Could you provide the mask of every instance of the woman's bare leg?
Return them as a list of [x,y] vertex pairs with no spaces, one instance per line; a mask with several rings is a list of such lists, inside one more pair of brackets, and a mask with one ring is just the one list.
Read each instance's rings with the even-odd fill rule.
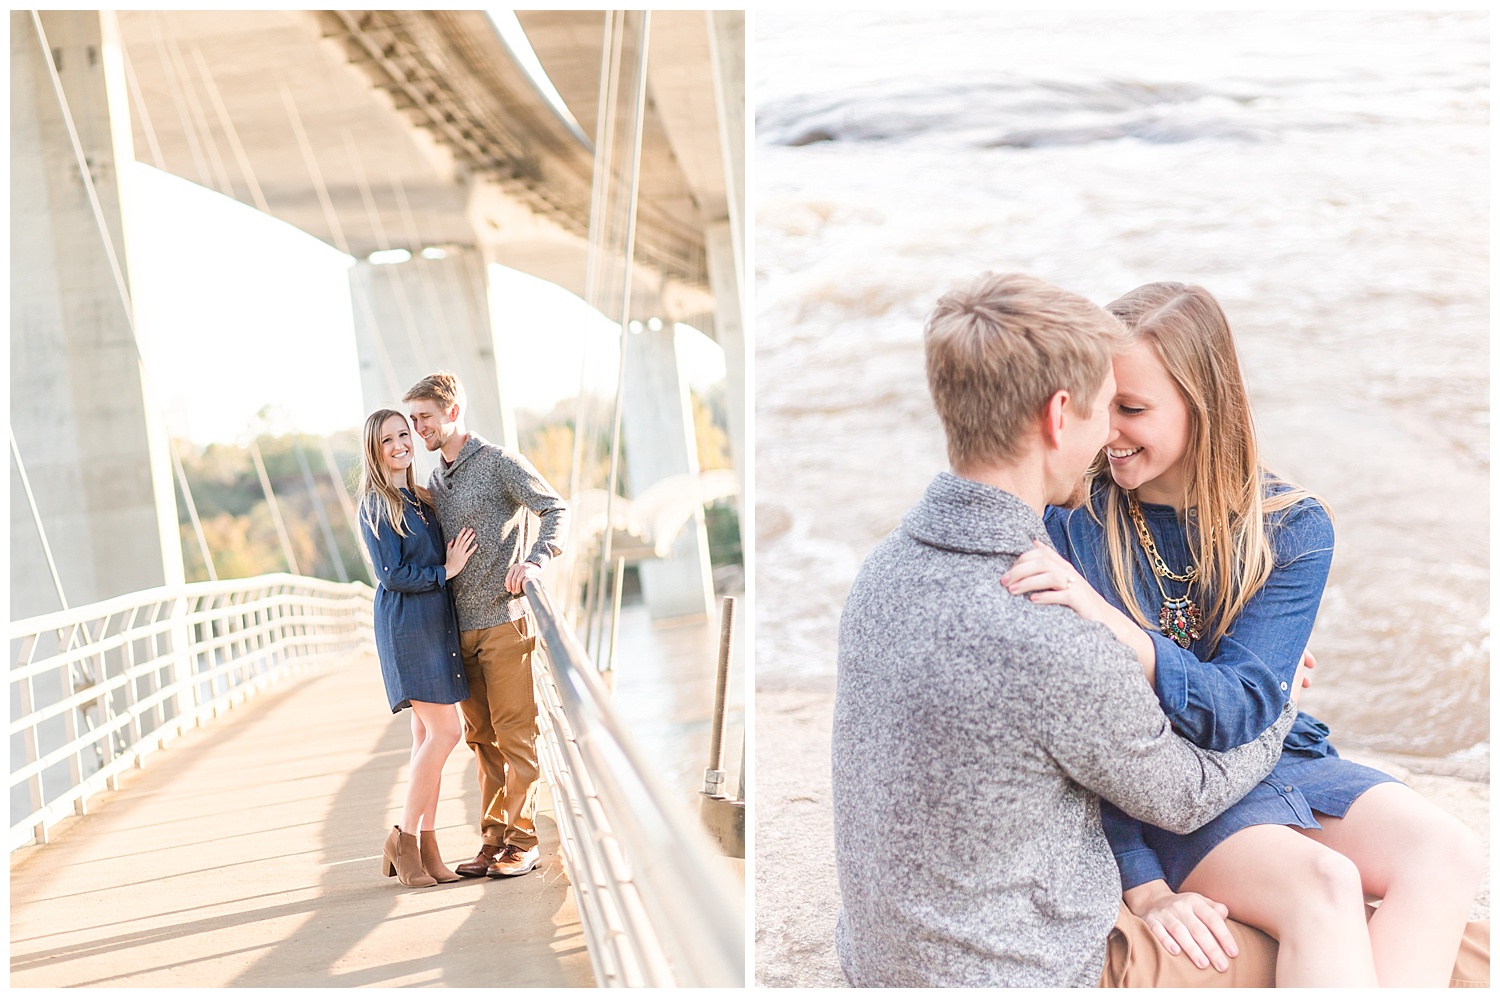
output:
[[409,764],[414,761],[417,753],[426,738],[426,729],[416,710],[412,708],[409,712],[409,717],[412,734],[412,744],[410,755]]
[[[443,766],[462,735],[458,714],[454,705],[412,701],[414,745],[409,773],[409,782],[401,827],[403,832],[415,835],[422,829],[432,830],[435,821]],[[419,725],[424,735],[419,746],[416,741]]]
[[416,770],[418,753],[427,739],[427,730],[414,705],[408,710],[412,739],[412,745],[410,750],[408,772],[409,778],[407,799],[404,804],[400,828],[404,833],[416,835],[419,831],[420,807],[413,814],[412,788],[413,784],[411,777]]
[[1381,986],[1446,987],[1483,869],[1483,850],[1477,837],[1461,822],[1404,785],[1392,783],[1372,787],[1356,800],[1343,819],[1318,815],[1323,829],[1298,829],[1301,834],[1349,858],[1360,871],[1364,892],[1383,899],[1369,925],[1376,970]]
[[1377,982],[1358,871],[1349,859],[1281,825],[1259,825],[1240,830],[1213,849],[1184,881],[1180,890],[1195,892],[1228,906],[1230,917],[1265,931],[1279,942],[1276,973],[1277,987],[1374,986]]

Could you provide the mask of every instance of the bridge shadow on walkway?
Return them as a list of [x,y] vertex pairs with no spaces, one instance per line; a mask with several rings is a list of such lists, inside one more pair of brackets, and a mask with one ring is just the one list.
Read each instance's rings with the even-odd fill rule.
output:
[[[542,795],[542,865],[529,876],[409,889],[379,875],[379,851],[387,831],[399,819],[410,744],[408,713],[390,715],[374,658],[359,658],[274,688],[149,758],[149,767],[123,778],[121,790],[98,799],[93,814],[60,824],[48,845],[19,850],[11,861],[11,986],[264,986],[589,986],[594,983],[577,914],[561,864],[549,797]],[[478,794],[471,753],[461,742],[447,764],[438,816],[439,839],[450,866],[472,856],[478,847]]]

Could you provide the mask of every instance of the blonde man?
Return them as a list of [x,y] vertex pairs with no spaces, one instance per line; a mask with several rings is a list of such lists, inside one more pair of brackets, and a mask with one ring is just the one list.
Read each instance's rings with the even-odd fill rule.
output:
[[[946,434],[951,471],[939,474],[899,527],[868,557],[851,590],[841,618],[832,764],[836,857],[842,900],[835,936],[843,971],[856,986],[1097,986],[1109,965],[1138,981],[1154,944],[1148,935],[1110,937],[1120,912],[1120,880],[1098,816],[1100,796],[1162,827],[1192,829],[1216,816],[1270,771],[1296,712],[1290,702],[1258,740],[1220,755],[1174,736],[1132,653],[1102,628],[1068,610],[1009,594],[999,579],[1020,554],[1045,541],[1044,506],[1078,500],[1082,475],[1106,442],[1113,385],[1111,354],[1122,333],[1118,321],[1086,300],[1030,277],[989,274],[941,298],[924,331],[929,385]],[[1179,960],[1151,983],[1228,984],[1234,978]]]
[[[465,527],[473,529],[477,546],[465,572],[451,580],[460,631],[460,649],[471,696],[460,703],[466,740],[475,753],[483,808],[481,816],[482,845],[475,858],[454,868],[462,877],[515,876],[531,872],[540,860],[534,821],[538,769],[536,714],[530,656],[535,640],[528,628],[522,586],[525,578],[536,578],[548,559],[561,553],[567,514],[566,503],[521,454],[490,443],[465,428],[465,396],[456,375],[439,371],[420,380],[405,394],[413,426],[429,450],[440,454],[428,486],[445,537],[456,537]],[[527,510],[541,517],[535,538],[527,544]]]

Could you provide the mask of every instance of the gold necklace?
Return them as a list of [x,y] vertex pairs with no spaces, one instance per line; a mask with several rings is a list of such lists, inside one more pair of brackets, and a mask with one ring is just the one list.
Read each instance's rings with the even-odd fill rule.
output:
[[1192,641],[1201,637],[1202,619],[1201,611],[1188,594],[1178,597],[1169,596],[1162,582],[1163,577],[1187,584],[1190,588],[1197,576],[1196,565],[1191,565],[1181,574],[1172,572],[1159,553],[1148,529],[1136,496],[1129,494],[1129,512],[1163,601],[1158,618],[1161,633],[1183,648],[1189,647]]
[[422,512],[421,503],[408,495],[405,490],[398,489],[404,500],[410,503],[418,516],[424,524],[428,523],[424,513]]

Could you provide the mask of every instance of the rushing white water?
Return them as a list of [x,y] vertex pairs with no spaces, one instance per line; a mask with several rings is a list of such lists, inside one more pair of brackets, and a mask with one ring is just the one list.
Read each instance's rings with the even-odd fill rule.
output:
[[947,462],[923,380],[921,322],[938,295],[958,279],[985,269],[1026,271],[1102,302],[1152,279],[1199,282],[1221,299],[1235,331],[1268,464],[1325,497],[1337,517],[1338,552],[1313,644],[1321,664],[1304,706],[1330,723],[1339,744],[1440,756],[1488,743],[1488,366],[1488,16],[1478,12],[1218,13],[759,14],[755,20],[758,670],[763,686],[833,675],[838,610],[859,563]]

